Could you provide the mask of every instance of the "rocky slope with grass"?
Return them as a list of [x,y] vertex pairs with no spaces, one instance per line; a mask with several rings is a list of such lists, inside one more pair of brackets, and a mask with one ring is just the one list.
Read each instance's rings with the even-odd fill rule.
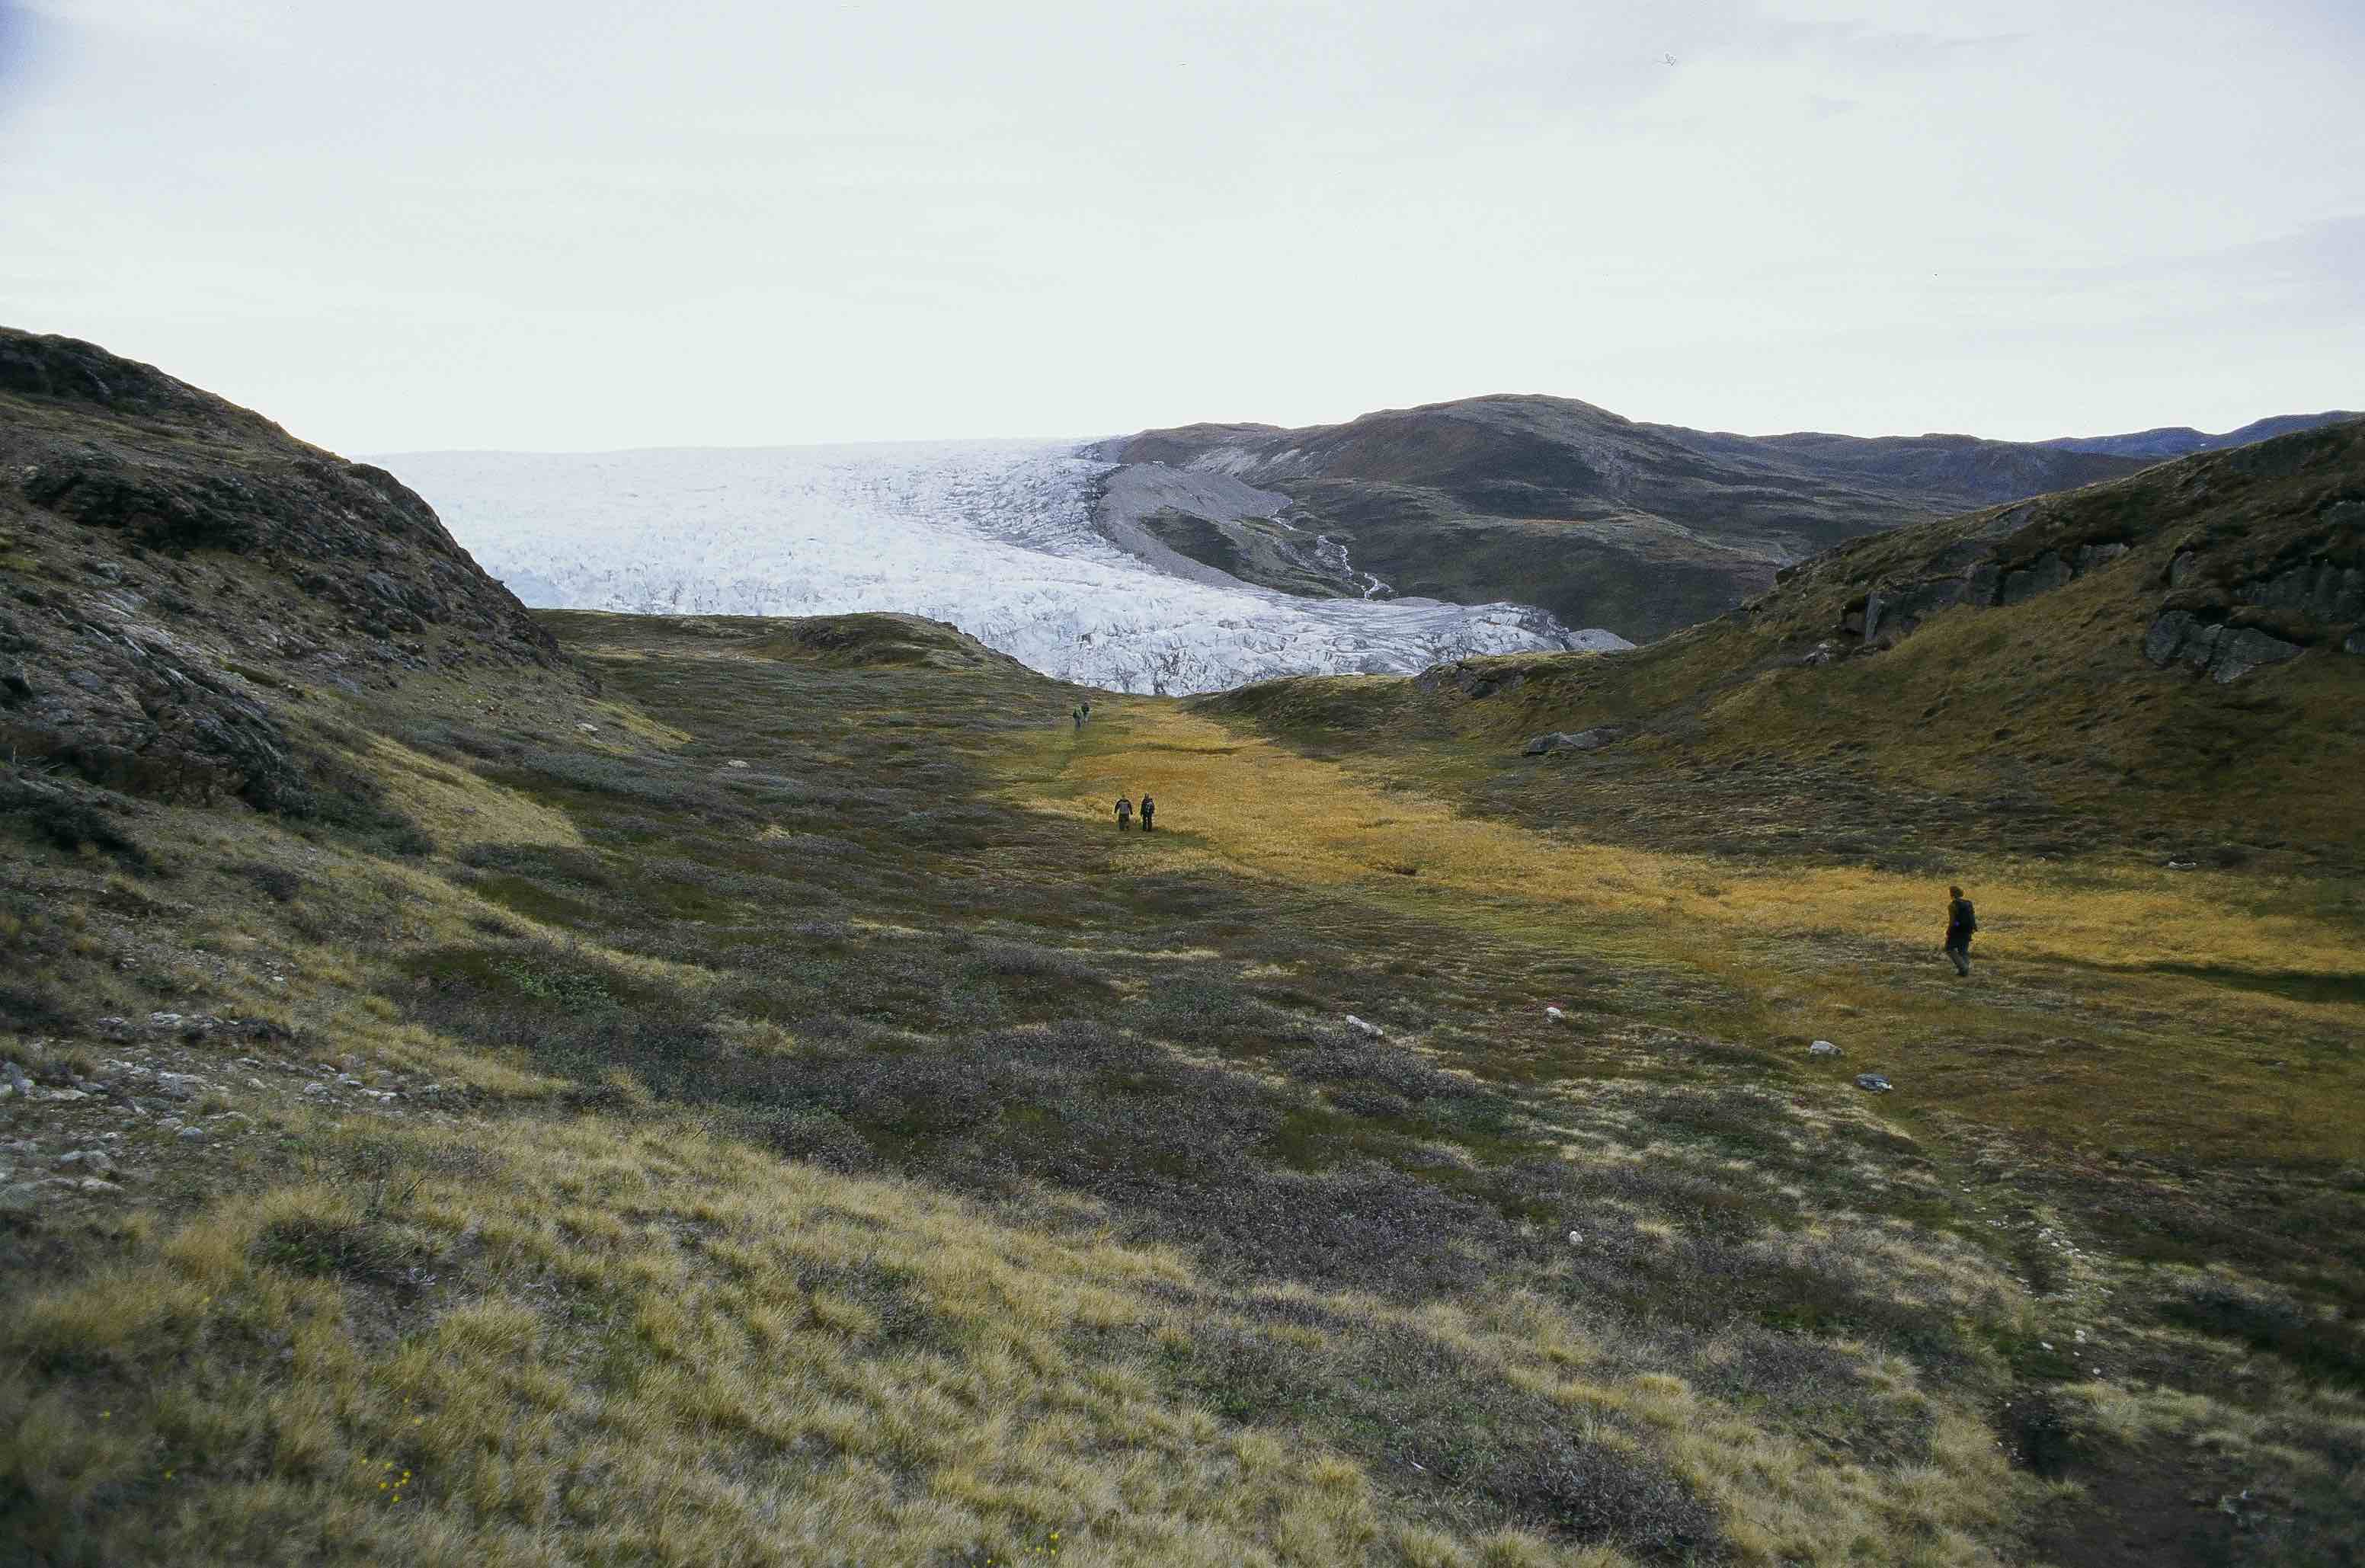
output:
[[[17,769],[57,770],[111,790],[153,799],[238,798],[258,808],[303,816],[331,810],[287,711],[314,686],[347,693],[388,689],[419,674],[559,668],[555,644],[508,591],[478,571],[421,500],[387,474],[301,443],[263,418],[85,342],[0,329],[0,743]],[[21,778],[9,787],[18,806],[45,787]]]
[[1730,612],[1631,654],[1466,661],[1405,680],[1271,682],[1205,701],[1319,745],[1449,745],[1504,759],[1479,792],[1497,809],[1738,855],[1862,853],[1912,863],[1969,840],[2061,855],[2105,845],[2152,845],[2165,859],[2219,853],[2331,867],[2365,863],[2365,838],[2351,789],[2365,749],[2365,421],[2348,421],[2163,465],[2124,479],[1863,538],[1782,571],[1774,588]]
[[[1166,549],[1290,593],[1364,596],[1381,590],[1464,603],[1508,599],[1538,605],[1564,622],[1646,641],[1721,612],[1767,586],[1776,570],[1850,538],[1968,508],[2127,474],[2138,459],[1948,435],[1866,439],[1810,433],[1755,438],[1633,421],[1581,401],[1536,396],[1495,396],[1365,415],[1346,424],[1294,430],[1249,425],[1195,425],[1104,442],[1094,454],[1127,465],[1112,484],[1111,528],[1146,532]],[[1159,493],[1161,506],[1115,505],[1138,491]]]

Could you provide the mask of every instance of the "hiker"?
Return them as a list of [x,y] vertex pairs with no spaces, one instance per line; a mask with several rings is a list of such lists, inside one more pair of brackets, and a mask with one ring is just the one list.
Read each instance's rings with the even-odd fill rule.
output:
[[1146,793],[1140,802],[1139,812],[1142,830],[1146,833],[1152,831],[1155,804],[1152,797]]
[[1968,954],[1971,939],[1978,927],[1973,905],[1960,886],[1951,886],[1945,950],[1956,968],[1959,976],[1967,977],[1970,971]]
[[1085,700],[1081,706],[1082,715],[1084,720],[1089,720],[1092,709],[1092,705],[1089,700]]
[[1130,827],[1133,805],[1129,798],[1121,795],[1115,801],[1115,809],[1118,829],[1122,832]]
[[1085,716],[1085,710],[1080,705],[1071,709],[1071,718],[1076,731],[1080,734]]

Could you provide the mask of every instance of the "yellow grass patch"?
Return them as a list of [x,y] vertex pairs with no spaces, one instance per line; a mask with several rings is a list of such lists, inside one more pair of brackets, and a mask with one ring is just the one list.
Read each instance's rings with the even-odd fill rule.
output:
[[[1608,845],[1463,814],[1446,798],[1371,765],[1317,759],[1159,700],[1107,698],[1084,732],[1034,738],[1004,763],[1016,798],[1107,835],[1112,862],[1136,869],[1211,869],[1353,893],[1437,920],[1707,975],[1743,1001],[1698,1024],[1747,1032],[1843,1034],[1883,1042],[1883,1069],[1926,1067],[2026,1021],[2005,1020],[1978,984],[1956,988],[1939,954],[1947,896],[1945,882],[1850,866],[1750,870],[1704,857]],[[2170,966],[2218,969],[2253,977],[2342,976],[2360,969],[2351,934],[2295,896],[2281,910],[2257,877],[2125,863],[2076,868],[1969,857],[1959,874],[1980,909],[1979,965],[2008,963],[2070,988],[2062,1001],[2170,1009],[2211,1037],[2165,1033],[2159,1058],[2086,1058],[1994,1083],[1983,1076],[1947,1090],[1922,1084],[1921,1103],[1994,1112],[2000,1094],[2013,1118],[2150,1145],[2230,1139],[2246,1150],[2358,1157],[2365,1144],[2354,1110],[2365,1098],[2365,1072],[2344,1059],[2323,1063],[2304,1092],[2255,1060],[2262,1039],[2365,1032],[2365,1007],[2215,984]],[[1118,834],[1110,807],[1118,793],[1160,800],[1159,832]],[[2098,1105],[2096,1096],[2131,1083],[2150,1092]]]
[[368,759],[387,790],[391,803],[420,823],[437,842],[447,845],[487,842],[581,847],[582,838],[566,813],[385,738],[373,740]]

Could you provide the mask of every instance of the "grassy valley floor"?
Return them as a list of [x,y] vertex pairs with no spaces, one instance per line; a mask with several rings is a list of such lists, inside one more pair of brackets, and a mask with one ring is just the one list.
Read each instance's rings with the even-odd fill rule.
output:
[[[1,899],[16,1057],[38,1081],[3,1103],[8,1317],[0,1327],[0,1541],[30,1562],[1694,1563],[2337,1562],[2360,1550],[2365,1257],[2353,922],[2337,901],[2227,868],[2163,876],[2132,862],[1962,865],[1989,929],[1967,985],[1933,952],[1942,886],[1835,863],[1770,869],[1464,814],[1454,789],[1409,765],[1309,755],[1171,702],[1104,696],[1079,734],[1067,689],[904,623],[861,618],[784,640],[768,623],[548,616],[606,696],[492,710],[425,692],[342,715],[382,798],[359,827],[154,805],[102,823],[16,815]],[[1159,796],[1159,833],[1117,834],[1106,812],[1118,790]]]

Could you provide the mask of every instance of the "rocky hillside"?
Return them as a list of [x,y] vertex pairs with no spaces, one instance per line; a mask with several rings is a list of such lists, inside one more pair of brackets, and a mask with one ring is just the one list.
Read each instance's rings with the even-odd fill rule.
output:
[[[0,743],[17,767],[54,771],[122,793],[195,802],[223,796],[298,817],[320,812],[331,785],[295,715],[313,693],[349,698],[391,691],[418,678],[527,672],[575,690],[585,684],[510,591],[480,572],[422,500],[389,475],[301,442],[264,418],[84,342],[0,329]],[[55,787],[20,778],[17,793]]]
[[1770,584],[1774,571],[1853,537],[1977,506],[2119,476],[2137,468],[2139,460],[1949,435],[1870,439],[1814,434],[1754,438],[1636,422],[1581,401],[1533,396],[1496,396],[1366,415],[1346,424],[1290,431],[1258,425],[1194,425],[1118,439],[1095,449],[1105,460],[1229,477],[1240,492],[1210,508],[1180,498],[1145,518],[1133,507],[1111,527],[1145,529],[1168,549],[1288,591],[1368,595],[1376,582],[1395,593],[1470,603],[1506,599],[1537,604],[1570,626],[1596,626],[1641,641],[1720,613]]
[[2254,443],[2275,436],[2355,420],[2365,416],[2355,410],[2336,410],[2315,414],[2274,416],[2256,420],[2228,431],[2212,434],[2186,426],[2155,428],[2140,431],[2102,436],[2057,438],[2039,444],[2055,449],[2157,461]]
[[1620,779],[1645,779],[1667,795],[1653,831],[1698,846],[1763,853],[1830,846],[1818,823],[1865,818],[1843,853],[1956,845],[1966,836],[2032,847],[2107,840],[2185,845],[2202,834],[2236,852],[2355,861],[2365,855],[2353,788],[2365,750],[2365,420],[2156,466],[2131,477],[1859,539],[1780,572],[1773,588],[1722,616],[1628,655],[1467,661],[1400,682],[1276,682],[1211,701],[1300,734],[1481,743],[1542,759],[1510,767],[1482,791],[1503,809],[1527,815],[1608,812]]

